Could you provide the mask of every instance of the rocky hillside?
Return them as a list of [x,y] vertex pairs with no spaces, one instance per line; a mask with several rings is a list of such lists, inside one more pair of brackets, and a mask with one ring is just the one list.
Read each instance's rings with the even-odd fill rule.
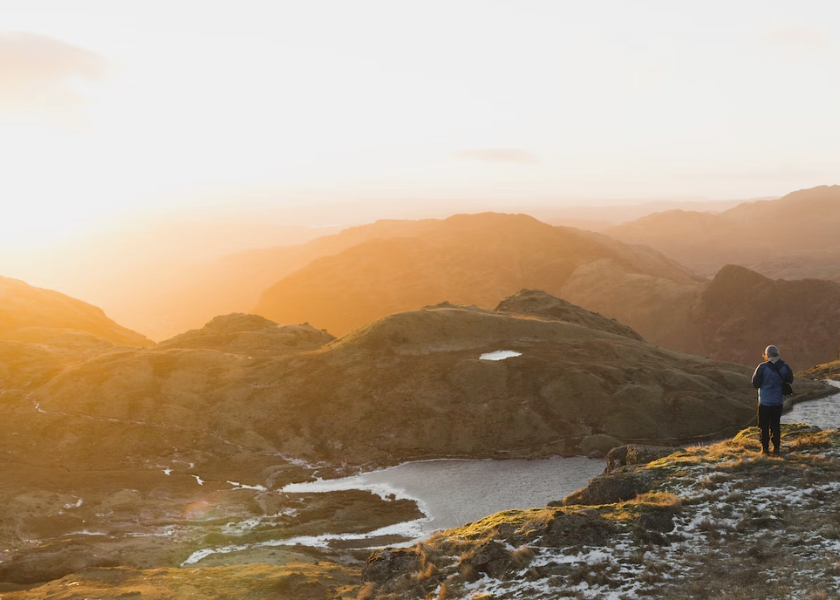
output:
[[627,243],[647,245],[703,274],[711,275],[726,264],[736,264],[749,267],[771,277],[833,279],[840,276],[840,238],[836,233],[840,227],[840,186],[834,185],[796,191],[780,199],[748,202],[716,214],[678,210],[657,213],[603,231],[609,236]]
[[[257,479],[262,462],[245,458],[248,452],[358,465],[389,464],[414,459],[449,457],[526,457],[587,452],[625,442],[652,440],[684,441],[734,432],[754,418],[754,391],[748,386],[749,368],[671,352],[642,341],[618,324],[530,291],[502,303],[526,313],[533,303],[536,315],[445,305],[392,315],[314,350],[329,337],[308,327],[297,328],[310,342],[289,346],[287,328],[271,328],[254,338],[268,324],[258,318],[235,316],[214,320],[204,329],[150,350],[105,354],[66,370],[31,392],[16,414],[28,427],[24,442],[5,449],[16,460],[49,464],[55,461],[70,469],[154,468],[161,455],[171,454],[220,474],[245,470]],[[823,383],[798,382],[796,390],[808,398],[827,392]],[[521,353],[502,361],[481,360],[481,355],[500,350]],[[564,308],[572,322],[542,314],[551,306]]]
[[700,353],[720,359],[745,364],[760,363],[762,350],[769,342],[778,345],[785,357],[797,371],[833,359],[840,345],[840,283],[813,279],[787,281],[770,279],[744,268],[730,265],[723,268],[711,282],[699,288],[697,302],[687,327],[696,326],[701,336]]
[[[234,585],[238,597],[267,598],[286,593],[292,597],[328,598],[337,590],[358,588],[358,574],[335,562],[321,564],[322,552],[270,546],[250,552],[242,566],[210,559],[192,570],[180,568],[199,548],[338,533],[363,533],[423,516],[412,500],[387,500],[360,490],[318,494],[277,494],[284,484],[309,480],[317,469],[329,475],[329,468],[292,463],[237,416],[255,388],[268,384],[249,378],[245,384],[231,384],[257,361],[309,352],[334,338],[306,325],[282,327],[252,315],[231,315],[213,320],[201,331],[189,332],[161,348],[145,349],[115,345],[85,332],[87,344],[0,342],[0,392],[4,429],[0,447],[0,595],[13,591],[29,598],[60,597],[75,598],[143,595],[150,598],[219,597],[219,591]],[[228,402],[226,421],[216,421],[203,415],[209,404],[221,398]],[[330,557],[358,563],[350,550],[333,552]],[[53,389],[67,394],[58,405],[47,406]],[[401,536],[389,536],[380,543],[401,541]]]
[[829,598],[835,589],[840,559],[837,474],[840,469],[840,438],[837,431],[822,431],[800,425],[783,425],[782,457],[762,457],[755,428],[743,431],[733,439],[710,446],[688,448],[670,454],[623,447],[606,474],[591,481],[589,487],[543,508],[507,511],[433,536],[430,540],[408,549],[387,549],[372,553],[363,572],[365,598],[415,599],[424,598],[587,598],[751,598]]
[[[752,366],[760,362],[763,349],[771,343],[779,346],[785,359],[798,371],[834,359],[840,346],[840,283],[814,279],[792,280],[773,280],[744,267],[726,265],[709,281],[693,285],[663,285],[661,281],[652,285],[644,277],[628,276],[614,270],[610,273],[599,271],[592,266],[586,268],[589,280],[582,291],[570,286],[563,289],[565,297],[631,325],[649,341],[674,350]],[[626,296],[651,300],[648,306],[623,302]],[[613,287],[623,287],[621,294],[612,292]]]
[[[735,438],[710,446],[679,448],[625,446],[614,449],[607,458],[607,470],[587,487],[545,507],[506,511],[439,533],[419,544],[405,549],[386,548],[372,552],[365,563],[336,561],[336,555],[314,549],[273,547],[256,561],[225,565],[149,566],[156,551],[147,547],[145,565],[119,566],[120,561],[137,554],[136,547],[101,555],[100,561],[47,583],[4,585],[3,597],[10,600],[63,599],[140,596],[156,600],[175,600],[187,595],[198,600],[223,597],[225,590],[235,589],[237,598],[264,600],[283,598],[314,600],[394,599],[571,598],[738,598],[743,600],[828,598],[836,583],[838,559],[837,472],[840,468],[840,439],[837,432],[784,424],[781,457],[761,456],[755,427],[741,432]],[[41,544],[26,563],[16,557],[0,561],[0,573],[11,570],[23,575],[33,563],[53,560],[63,545],[57,539]],[[81,565],[86,545],[79,539],[69,559]],[[169,544],[182,537],[177,520],[169,520]],[[222,498],[230,511],[235,493],[214,491],[213,498]],[[110,500],[118,515],[125,511],[125,499],[115,494]],[[338,519],[340,513],[321,505],[317,510]],[[220,544],[231,531],[206,536]],[[261,504],[278,494],[256,495]],[[241,491],[240,505],[248,504],[247,491]],[[209,528],[214,520],[195,516]]]
[[55,291],[33,287],[21,281],[0,277],[0,341],[35,343],[47,343],[51,345],[86,345],[103,341],[126,346],[150,346],[154,343],[138,333],[122,327],[107,317],[101,309]]
[[[358,244],[340,252],[315,260],[267,289],[254,311],[278,322],[308,322],[340,335],[384,316],[447,300],[456,304],[493,308],[499,300],[526,287],[541,289],[591,309],[587,301],[590,291],[599,296],[621,296],[628,311],[651,312],[668,302],[671,295],[702,281],[683,267],[648,249],[628,246],[601,235],[563,227],[553,227],[527,216],[488,213],[476,215],[460,215],[441,221],[423,221],[413,228],[406,228],[402,237],[382,238]],[[625,278],[642,282],[653,291],[640,297],[626,293]]]

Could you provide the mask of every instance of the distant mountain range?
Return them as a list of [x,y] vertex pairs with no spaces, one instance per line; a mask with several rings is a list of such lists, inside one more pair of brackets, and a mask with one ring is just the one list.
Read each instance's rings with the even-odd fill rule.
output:
[[779,199],[744,203],[718,214],[680,210],[667,211],[646,216],[632,222],[605,229],[603,233],[626,243],[647,245],[701,274],[712,275],[725,264],[736,264],[749,267],[771,277],[837,279],[840,274],[840,186],[835,185],[796,191]]
[[[352,227],[346,236],[334,236],[350,223],[364,222],[383,214],[403,214],[385,202],[370,206],[360,203],[287,212],[238,206],[236,211],[208,208],[198,213],[150,215],[128,223],[116,223],[108,233],[95,234],[43,248],[4,250],[0,240],[0,273],[67,293],[103,308],[113,319],[157,341],[201,326],[216,315],[252,310],[265,289],[319,257],[331,255],[369,240],[419,234],[423,223],[435,224],[436,219],[388,220]],[[641,199],[607,206],[550,206],[544,202],[524,205],[520,210],[550,224],[597,231],[655,212],[677,208],[721,211],[736,205],[739,201],[708,201],[697,198],[665,201]],[[453,205],[430,203],[423,214],[449,215]],[[295,222],[342,223],[346,224],[324,227],[281,225]],[[460,205],[463,212],[477,212],[487,203],[476,203],[472,211],[469,204]]]
[[634,221],[648,215],[667,211],[722,212],[744,203],[762,200],[774,200],[778,197],[765,197],[746,200],[708,200],[702,199],[652,200],[635,203],[600,204],[592,206],[571,206],[567,207],[526,209],[522,211],[550,224],[573,227],[591,231],[602,232],[623,223]]
[[[796,280],[809,276],[840,283],[840,205],[840,186],[825,186],[790,194],[780,199],[744,203],[717,214],[680,211],[661,212],[609,230],[610,237],[567,227],[553,227],[528,216],[491,213],[414,221],[383,221],[347,229],[300,244],[241,252],[183,271],[183,276],[150,285],[127,275],[110,279],[112,288],[131,298],[132,309],[122,306],[155,332],[158,340],[199,327],[221,313],[254,312],[279,323],[303,323],[339,336],[386,315],[442,301],[493,308],[499,299],[524,288],[536,288],[628,324],[648,340],[669,348],[727,360],[752,363],[756,346],[785,339],[784,351],[799,369],[836,358],[840,340],[832,339],[834,285],[798,283],[778,287],[793,295],[767,324],[752,319],[771,299],[735,294],[726,301],[727,315],[718,308],[729,287],[742,291],[744,281],[762,281],[742,274],[709,282],[689,269],[715,275],[725,264],[736,264],[770,276]],[[779,328],[797,322],[796,333],[786,334]],[[140,343],[118,335],[112,343]],[[313,235],[298,230],[288,235]]]
[[[268,288],[253,311],[277,322],[310,322],[339,336],[388,314],[415,309],[442,301],[491,308],[501,299],[525,287],[536,288],[586,306],[589,292],[621,296],[626,304],[641,309],[651,300],[623,294],[624,278],[641,279],[663,293],[656,297],[666,301],[666,289],[699,284],[702,280],[677,263],[648,248],[629,246],[601,235],[570,228],[553,227],[528,216],[487,213],[475,215],[460,215],[443,220],[393,223],[398,231],[316,259]],[[373,227],[386,230],[392,224],[380,223]],[[566,295],[566,289],[574,290],[573,298]],[[359,236],[365,228],[354,228]],[[592,282],[593,269],[599,276]],[[350,234],[350,229],[335,238]]]

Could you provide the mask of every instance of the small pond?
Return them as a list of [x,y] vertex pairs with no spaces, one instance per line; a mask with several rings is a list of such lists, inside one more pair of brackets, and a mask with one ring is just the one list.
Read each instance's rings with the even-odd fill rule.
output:
[[420,536],[425,537],[435,530],[458,526],[506,509],[543,507],[549,502],[561,499],[570,493],[587,485],[589,480],[604,471],[604,459],[550,457],[536,460],[437,460],[408,463],[379,471],[366,473],[347,478],[288,485],[282,490],[288,492],[320,492],[351,489],[366,489],[385,497],[393,494],[398,498],[408,498],[417,500],[421,509],[429,518],[418,524]]

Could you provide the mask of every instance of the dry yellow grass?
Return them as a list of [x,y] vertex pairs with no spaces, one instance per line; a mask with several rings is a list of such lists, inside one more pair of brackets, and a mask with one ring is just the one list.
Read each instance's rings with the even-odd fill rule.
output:
[[2,593],[4,600],[78,600],[85,598],[135,597],[151,600],[182,600],[187,597],[193,600],[265,600],[269,598],[305,598],[313,600],[356,596],[360,586],[357,571],[331,563],[316,565],[305,563],[292,563],[282,567],[258,564],[197,569],[158,569],[140,570],[123,568],[103,569],[89,569],[26,591]]

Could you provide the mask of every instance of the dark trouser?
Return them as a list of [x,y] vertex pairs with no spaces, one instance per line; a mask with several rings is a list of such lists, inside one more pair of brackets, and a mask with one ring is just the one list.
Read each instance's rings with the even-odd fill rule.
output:
[[775,406],[765,406],[759,403],[758,406],[758,414],[757,418],[760,431],[760,440],[764,450],[768,450],[770,438],[770,434],[772,431],[772,439],[775,450],[780,447],[780,421],[783,409],[783,405]]

